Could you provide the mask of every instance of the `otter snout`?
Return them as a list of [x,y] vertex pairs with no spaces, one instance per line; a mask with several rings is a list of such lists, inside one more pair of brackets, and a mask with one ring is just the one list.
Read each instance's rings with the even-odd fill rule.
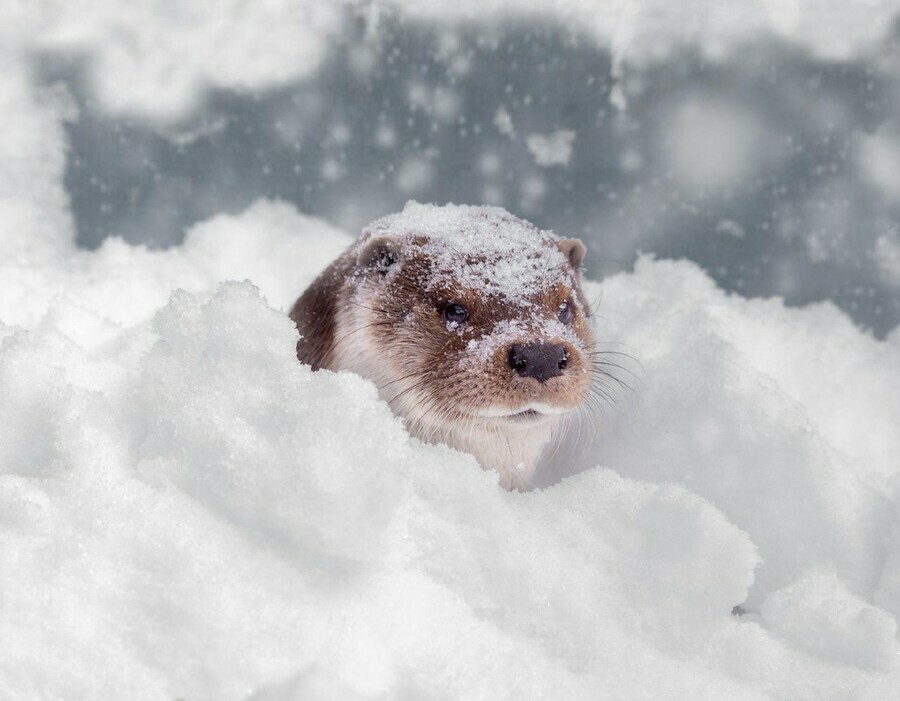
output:
[[560,343],[548,343],[539,341],[525,344],[512,344],[509,349],[507,357],[508,364],[520,377],[531,377],[542,383],[553,377],[561,376],[568,362],[569,354],[564,345]]

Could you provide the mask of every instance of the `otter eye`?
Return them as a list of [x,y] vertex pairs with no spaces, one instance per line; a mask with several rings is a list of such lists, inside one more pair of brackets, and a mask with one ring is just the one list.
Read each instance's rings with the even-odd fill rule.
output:
[[559,305],[558,312],[558,318],[560,322],[566,325],[570,325],[574,318],[574,310],[570,302],[566,300]]
[[462,305],[455,303],[451,303],[444,308],[443,313],[445,321],[449,324],[454,324],[458,325],[464,323],[468,318],[469,314],[467,309]]

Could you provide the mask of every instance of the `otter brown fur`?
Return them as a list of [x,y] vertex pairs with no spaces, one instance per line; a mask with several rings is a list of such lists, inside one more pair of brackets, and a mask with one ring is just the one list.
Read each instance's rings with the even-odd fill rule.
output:
[[505,488],[527,488],[542,452],[562,419],[586,403],[592,382],[592,332],[580,284],[580,266],[585,247],[577,239],[562,239],[496,207],[436,206],[408,203],[403,212],[373,222],[350,248],[328,267],[299,298],[290,313],[301,335],[297,345],[298,358],[316,369],[351,370],[373,381],[394,412],[403,417],[411,434],[430,442],[440,442],[473,454],[485,468],[497,470]]

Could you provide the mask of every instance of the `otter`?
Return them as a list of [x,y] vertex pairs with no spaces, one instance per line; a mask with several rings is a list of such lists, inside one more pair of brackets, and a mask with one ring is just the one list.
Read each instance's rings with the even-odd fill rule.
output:
[[580,268],[586,249],[580,240],[559,237],[497,207],[455,205],[435,206],[409,202],[401,212],[377,220],[364,229],[361,236],[302,293],[289,314],[301,335],[297,345],[297,358],[315,369],[349,370],[371,380],[395,413],[403,418],[410,434],[430,443],[442,443],[473,455],[484,468],[498,471],[503,488],[523,490],[529,487],[543,450],[566,416],[586,405],[593,379],[592,348],[594,344],[587,305],[580,286]]

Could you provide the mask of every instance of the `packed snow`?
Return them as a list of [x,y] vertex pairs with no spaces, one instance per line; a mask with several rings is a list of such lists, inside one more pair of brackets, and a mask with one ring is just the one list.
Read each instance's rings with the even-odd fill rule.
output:
[[[78,250],[65,186],[65,122],[77,117],[64,92],[35,88],[23,51],[12,45],[22,26],[8,21],[0,64],[0,287],[0,697],[19,699],[489,699],[892,700],[900,697],[900,479],[900,330],[876,341],[829,303],[788,310],[779,299],[749,300],[722,291],[693,263],[642,257],[634,271],[584,285],[597,310],[594,328],[624,387],[604,411],[571,428],[541,473],[542,487],[527,493],[507,493],[469,456],[411,439],[368,382],[348,373],[312,372],[295,359],[296,330],[285,314],[298,293],[356,237],[279,201],[261,200],[239,214],[220,214],[189,229],[182,246],[159,251],[109,238],[97,251]],[[315,41],[297,44],[291,31],[273,37],[272,53],[244,65],[249,40],[295,5],[275,2],[232,8],[248,15],[247,35],[168,34],[150,11],[66,6],[67,21],[48,23],[49,2],[7,11],[39,33],[42,45],[85,46],[99,94],[115,108],[167,119],[182,113],[211,85],[277,85],[307,70],[327,38],[328,17],[296,16]],[[831,51],[868,37],[858,4],[843,4],[847,38],[817,34],[809,40]],[[185,26],[219,27],[202,3],[184,6]],[[802,33],[808,20],[772,10],[782,31]],[[172,41],[205,47],[183,71]],[[121,27],[142,27],[133,46]]]

